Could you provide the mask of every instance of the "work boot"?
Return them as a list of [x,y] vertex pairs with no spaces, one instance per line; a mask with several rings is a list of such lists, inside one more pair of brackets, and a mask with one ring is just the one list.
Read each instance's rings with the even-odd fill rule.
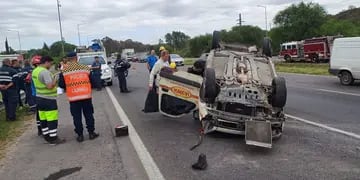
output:
[[65,143],[67,141],[64,139],[62,139],[58,137],[59,138],[54,139],[56,140],[50,141],[49,140],[49,144],[52,145],[57,145]]
[[38,136],[42,136],[42,131],[41,127],[38,127]]
[[200,154],[197,162],[191,166],[193,167],[191,168],[198,170],[205,170],[207,167],[206,155],[204,154]]
[[99,134],[98,134],[94,132],[90,133],[89,134],[89,139],[92,140],[97,138],[98,136],[99,138]]
[[84,136],[82,135],[79,136],[75,139],[80,143],[84,141]]

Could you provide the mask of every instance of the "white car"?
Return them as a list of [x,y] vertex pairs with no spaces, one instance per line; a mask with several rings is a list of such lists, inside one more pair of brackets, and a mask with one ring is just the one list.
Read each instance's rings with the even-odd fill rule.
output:
[[351,37],[349,38],[339,38],[334,41],[334,43],[330,60],[330,67],[329,72],[334,75],[339,76],[341,84],[346,85],[352,85],[355,80],[360,80],[360,37]]
[[176,54],[170,54],[170,58],[171,62],[175,62],[177,66],[183,66],[184,64],[184,57],[183,59],[180,55]]
[[91,66],[95,60],[95,56],[98,56],[100,60],[101,66],[101,71],[102,75],[101,76],[102,83],[112,87],[112,71],[110,66],[108,65],[112,63],[109,61],[107,61],[106,56],[102,56],[102,55],[103,54],[94,52],[92,53],[78,53],[78,63],[86,65]]

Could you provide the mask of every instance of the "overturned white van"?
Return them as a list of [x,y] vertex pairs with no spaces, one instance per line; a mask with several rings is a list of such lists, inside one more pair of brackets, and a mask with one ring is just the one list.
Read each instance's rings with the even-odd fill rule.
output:
[[346,85],[352,85],[355,80],[360,80],[360,37],[350,37],[348,38],[339,38],[334,41],[330,62],[330,67],[329,72],[334,75],[339,76],[341,84]]

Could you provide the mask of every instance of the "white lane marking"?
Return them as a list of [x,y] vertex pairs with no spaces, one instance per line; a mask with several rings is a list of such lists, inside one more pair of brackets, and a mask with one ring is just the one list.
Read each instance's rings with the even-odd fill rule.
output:
[[322,124],[318,123],[303,119],[303,118],[298,117],[286,114],[286,116],[295,120],[308,124],[318,127],[334,132],[342,134],[356,139],[360,139],[360,135],[350,132],[348,132],[335,128]]
[[150,180],[165,180],[165,179],[156,164],[152,157],[146,148],[131,122],[122,108],[116,99],[114,95],[109,87],[106,87],[107,92],[116,110],[118,115],[123,123],[128,126],[129,134],[130,139],[132,143],[147,174]]
[[346,95],[356,96],[360,97],[360,94],[352,93],[345,92],[339,91],[330,90],[324,89],[316,89],[314,90],[320,91],[334,93]]

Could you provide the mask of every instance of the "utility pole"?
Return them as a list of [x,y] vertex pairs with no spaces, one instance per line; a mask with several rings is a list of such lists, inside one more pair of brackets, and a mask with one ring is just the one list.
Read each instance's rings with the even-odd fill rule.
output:
[[239,14],[239,19],[237,19],[239,27],[240,26],[242,26],[242,23],[246,21],[242,21],[242,16],[240,12]]
[[62,51],[62,56],[65,56],[64,44],[64,40],[62,30],[61,18],[60,9],[61,6],[59,0],[57,0],[58,17],[60,32],[61,39]]

